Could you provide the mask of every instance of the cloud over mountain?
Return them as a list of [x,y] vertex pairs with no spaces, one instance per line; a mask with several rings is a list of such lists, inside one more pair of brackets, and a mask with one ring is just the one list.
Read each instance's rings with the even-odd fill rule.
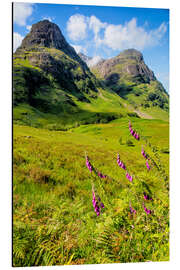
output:
[[69,18],[67,25],[67,29],[68,33],[70,39],[77,42],[87,39],[87,41],[92,42],[93,46],[100,47],[104,46],[113,50],[122,50],[131,47],[142,50],[147,47],[154,46],[158,45],[163,37],[167,30],[167,26],[164,22],[160,24],[158,28],[149,30],[150,31],[146,30],[145,26],[138,26],[137,18],[133,18],[129,21],[124,24],[117,24],[119,25],[111,24],[106,23],[108,22],[103,22],[95,16],[88,17],[80,14],[75,14]]
[[86,16],[79,14],[77,14],[70,17],[67,23],[67,28],[68,34],[71,40],[76,41],[81,40],[85,38],[86,38],[87,32],[88,23],[87,22],[87,17],[84,17]]

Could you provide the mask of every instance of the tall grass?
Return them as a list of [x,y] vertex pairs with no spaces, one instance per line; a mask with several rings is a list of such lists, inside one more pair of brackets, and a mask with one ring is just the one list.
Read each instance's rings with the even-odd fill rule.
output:
[[[116,263],[124,262],[169,261],[169,220],[168,153],[161,150],[168,147],[168,122],[132,118],[132,122],[140,137],[140,141],[133,138],[128,129],[128,119],[122,118],[107,124],[85,125],[77,127],[68,131],[52,131],[23,126],[14,126],[14,145],[13,156],[14,160],[13,199],[13,266],[22,266],[81,264]],[[92,185],[94,190],[96,199],[100,197],[104,207],[98,216],[94,209],[92,202]],[[125,164],[129,174],[133,176],[133,182],[128,181],[125,170],[117,165],[117,153],[121,154],[119,159]],[[144,158],[141,153],[142,145],[150,160],[151,169],[147,170]],[[91,172],[87,169],[84,154],[85,150],[91,164],[95,170]],[[132,139],[134,147],[129,147],[125,142]],[[152,211],[147,214],[145,208]],[[159,138],[159,129],[162,133]]]

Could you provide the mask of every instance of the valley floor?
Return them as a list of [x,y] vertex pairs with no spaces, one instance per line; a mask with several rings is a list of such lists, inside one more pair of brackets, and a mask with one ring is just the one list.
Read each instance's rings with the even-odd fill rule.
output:
[[[129,132],[129,118],[120,118],[105,124],[94,124],[84,125],[64,131],[52,131],[25,126],[14,125],[13,132],[13,266],[25,266],[77,264],[88,264],[134,262],[159,261],[169,261],[169,184],[168,180],[169,170],[169,123],[162,120],[131,118],[132,127],[137,130],[140,135],[140,141],[136,140]],[[96,195],[100,197],[104,205],[98,217],[95,213],[92,202],[92,186]],[[126,177],[126,171],[117,165],[117,156],[118,152],[121,160],[126,166],[128,173],[134,177],[131,183]],[[90,172],[86,166],[86,155],[95,170],[107,176],[103,179],[97,175],[95,171]],[[142,147],[148,155],[151,169],[147,170],[145,158],[141,155]],[[149,199],[144,199],[144,192],[149,195]],[[147,214],[148,208],[152,213]]]

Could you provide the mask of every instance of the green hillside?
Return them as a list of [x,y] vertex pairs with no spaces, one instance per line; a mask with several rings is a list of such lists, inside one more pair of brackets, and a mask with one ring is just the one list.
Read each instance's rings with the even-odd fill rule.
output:
[[163,261],[169,261],[169,97],[164,88],[145,64],[141,53],[131,49],[110,60],[105,60],[91,70],[66,41],[57,25],[46,20],[33,25],[31,30],[13,56],[13,267],[63,265]]

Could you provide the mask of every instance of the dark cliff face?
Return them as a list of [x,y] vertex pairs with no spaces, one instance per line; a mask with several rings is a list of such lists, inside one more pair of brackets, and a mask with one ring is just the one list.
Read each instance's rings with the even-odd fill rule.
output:
[[32,27],[30,33],[26,36],[22,42],[21,48],[25,48],[34,46],[35,45],[40,45],[44,47],[49,47],[49,48],[53,47],[57,49],[61,49],[66,47],[67,45],[67,43],[64,38],[59,28],[56,24],[52,23],[47,20],[44,20],[32,25]]
[[23,49],[28,49],[32,48],[41,47],[54,48],[62,51],[73,59],[77,61],[82,65],[84,69],[88,69],[86,65],[78,55],[75,51],[73,47],[69,45],[62,34],[62,33],[59,27],[55,24],[47,20],[43,20],[35,24],[33,24],[30,32],[23,40],[21,45],[18,49],[17,52],[21,51]]
[[113,79],[114,82],[114,78],[119,79],[125,79],[123,78],[129,79],[135,82],[149,83],[151,81],[156,80],[156,78],[153,73],[144,62],[143,55],[138,51],[134,49],[129,49],[124,51],[117,56],[113,58],[109,59],[98,65],[98,63],[96,67],[101,75],[105,80]]
[[57,108],[62,106],[58,106],[64,101],[64,92],[66,95],[66,100],[72,100],[72,96],[81,101],[89,102],[88,97],[92,96],[97,97],[97,92],[96,85],[97,81],[94,75],[90,71],[85,62],[78,56],[73,47],[68,44],[57,25],[47,20],[44,20],[33,25],[31,31],[24,39],[21,45],[14,54],[13,58],[13,68],[14,74],[13,78],[14,100],[14,104],[26,102],[33,106],[39,107],[43,102],[45,103],[44,108],[47,109],[47,99],[50,108],[54,107],[53,103],[55,102]]

